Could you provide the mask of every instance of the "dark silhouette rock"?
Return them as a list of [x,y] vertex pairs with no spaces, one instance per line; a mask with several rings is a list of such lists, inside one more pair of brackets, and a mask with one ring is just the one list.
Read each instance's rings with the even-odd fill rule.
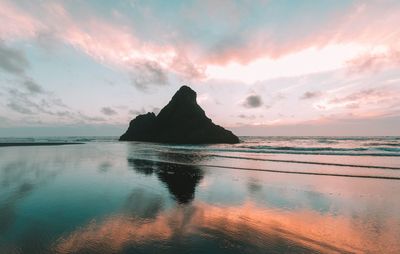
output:
[[167,143],[186,144],[204,144],[227,143],[238,143],[240,139],[231,132],[220,126],[214,124],[206,115],[203,109],[197,104],[196,97],[196,92],[186,86],[182,86],[176,93],[171,100],[160,112],[157,116],[153,113],[148,113],[144,115],[140,115],[131,121],[128,130],[120,138],[121,141],[141,141]]
[[154,132],[153,130],[155,126],[156,120],[156,115],[153,113],[148,113],[146,114],[138,115],[137,117],[130,122],[129,127],[126,133],[121,136],[120,139],[121,140],[149,141],[151,139]]

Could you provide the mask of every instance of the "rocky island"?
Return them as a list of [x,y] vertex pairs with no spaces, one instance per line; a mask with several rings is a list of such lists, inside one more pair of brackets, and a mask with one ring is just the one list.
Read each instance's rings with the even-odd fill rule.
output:
[[156,115],[151,112],[145,114],[139,115],[130,122],[128,130],[120,137],[119,141],[140,141],[164,143],[187,144],[207,144],[228,143],[233,144],[239,142],[239,138],[230,131],[220,126],[213,123],[211,119],[207,117],[203,109],[196,102],[197,93],[187,86],[182,86],[175,94],[167,105]]

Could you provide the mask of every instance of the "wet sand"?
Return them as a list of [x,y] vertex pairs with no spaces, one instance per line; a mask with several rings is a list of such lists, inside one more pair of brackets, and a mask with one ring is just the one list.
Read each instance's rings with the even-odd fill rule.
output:
[[44,145],[40,147],[18,147],[0,150],[0,253],[231,253],[400,253],[400,201],[395,194],[400,192],[400,182],[392,178],[400,178],[399,157],[300,155],[257,154],[215,151],[205,146],[183,151],[167,145],[144,143],[107,141],[103,142],[88,142],[82,145],[53,147]]

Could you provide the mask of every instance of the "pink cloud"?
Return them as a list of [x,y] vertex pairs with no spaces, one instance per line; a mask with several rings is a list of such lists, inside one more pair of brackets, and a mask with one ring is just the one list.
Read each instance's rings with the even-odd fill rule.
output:
[[[394,49],[394,52],[400,50],[400,34],[398,31],[398,25],[400,22],[400,6],[395,2],[359,2],[350,8],[337,14],[321,26],[323,28],[313,32],[308,32],[301,35],[290,37],[290,35],[293,31],[287,31],[288,39],[278,41],[273,31],[263,27],[256,29],[251,33],[246,32],[239,36],[246,39],[245,43],[238,45],[233,45],[226,43],[223,47],[204,55],[203,62],[219,65],[226,65],[233,62],[246,65],[258,59],[265,57],[272,59],[278,59],[290,54],[310,48],[323,48],[330,45],[345,44],[356,44],[373,48],[377,46],[384,46]],[[294,31],[299,24],[293,24]]]
[[[1,1],[0,6],[0,39],[9,40],[37,37],[41,34],[51,33],[56,38],[72,46],[104,64],[130,70],[138,63],[146,61],[155,62],[163,69],[186,79],[203,79],[207,77],[206,67],[213,65],[224,67],[230,63],[248,65],[262,58],[266,57],[272,61],[292,54],[310,49],[320,50],[331,45],[352,44],[367,47],[384,46],[393,50],[387,55],[362,55],[349,61],[349,65],[358,70],[374,69],[387,66],[387,62],[397,65],[399,64],[400,34],[397,27],[400,22],[400,8],[394,3],[358,3],[344,11],[334,14],[312,33],[307,29],[299,35],[290,36],[297,27],[287,28],[288,37],[284,39],[277,39],[274,31],[275,27],[267,27],[260,24],[254,29],[237,34],[231,40],[222,38],[221,42],[210,48],[194,38],[183,38],[184,44],[175,42],[176,36],[159,36],[167,39],[162,42],[141,39],[131,28],[112,21],[107,21],[96,15],[85,11],[85,20],[78,20],[72,16],[62,4],[53,2],[35,6],[41,16],[25,11],[9,1]],[[229,15],[222,16],[227,20],[228,31],[236,31],[235,26],[244,18],[250,14],[246,8],[241,8],[233,3],[217,6],[208,2],[201,5],[201,13],[211,11],[211,19],[219,19],[223,9],[228,8]],[[199,18],[190,14],[194,10],[198,13],[199,7],[193,6],[182,13],[182,19]],[[268,2],[265,2],[262,8],[268,8]]]
[[335,112],[328,119],[341,119],[350,117],[353,119],[368,119],[386,117],[397,116],[400,108],[400,90],[392,86],[390,87],[385,87],[366,89],[361,90],[349,93],[347,95],[329,94],[324,98],[314,104],[316,109],[327,112]]
[[62,5],[58,3],[48,3],[40,7],[41,17],[39,18],[20,10],[15,6],[8,2],[0,2],[0,21],[2,25],[0,28],[0,37],[6,40],[27,39],[37,38],[40,34],[50,34],[55,38],[74,47],[93,58],[97,61],[110,66],[124,69],[129,71],[134,70],[137,65],[143,63],[156,63],[161,68],[176,74],[187,79],[197,78],[204,78],[204,70],[201,66],[197,66],[187,55],[183,46],[178,49],[173,45],[160,44],[144,41],[136,37],[131,28],[120,24],[116,24],[104,20],[93,15],[88,15],[84,22],[74,19]]
[[360,104],[379,104],[383,102],[397,101],[400,97],[400,93],[393,89],[389,89],[381,88],[379,89],[367,89],[355,92],[345,96],[340,96],[329,99],[328,103],[332,105],[336,105],[345,106],[355,103]]
[[25,37],[32,37],[36,35],[39,30],[43,28],[41,23],[22,10],[18,8],[9,2],[3,0],[0,4],[0,39],[6,40],[7,39],[15,39]]
[[400,65],[400,51],[392,49],[393,50],[388,50],[384,52],[376,53],[366,53],[349,61],[348,65],[350,73],[354,73],[375,72],[385,68],[391,67],[395,67]]

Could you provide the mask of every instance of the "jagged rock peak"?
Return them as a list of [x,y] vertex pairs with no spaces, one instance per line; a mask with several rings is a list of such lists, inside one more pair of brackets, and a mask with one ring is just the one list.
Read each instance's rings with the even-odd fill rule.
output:
[[240,139],[231,132],[215,124],[206,115],[203,109],[196,102],[197,93],[187,86],[182,86],[174,95],[171,100],[160,112],[157,116],[153,113],[149,113],[138,116],[130,122],[129,128],[120,138],[121,141],[141,141],[165,143],[188,144],[238,143]]
[[197,96],[196,92],[189,87],[184,85],[176,92],[171,101],[183,102],[190,103],[197,103],[196,100]]

